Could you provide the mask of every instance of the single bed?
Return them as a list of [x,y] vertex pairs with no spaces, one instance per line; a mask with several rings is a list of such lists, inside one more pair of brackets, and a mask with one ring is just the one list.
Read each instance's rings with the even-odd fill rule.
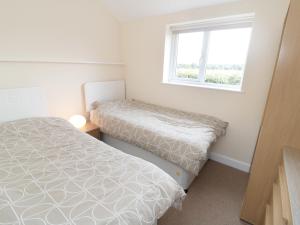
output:
[[7,225],[46,225],[50,224],[65,225],[69,224],[84,225],[96,224],[131,225],[153,225],[166,212],[169,207],[180,207],[181,203],[185,196],[183,189],[178,185],[174,179],[153,164],[133,156],[124,153],[76,129],[67,121],[57,118],[42,117],[40,118],[28,118],[0,123],[0,224]]
[[[189,113],[146,103],[134,100],[125,100],[125,96],[120,94],[123,91],[119,91],[125,86],[119,84],[123,81],[108,82],[92,83],[86,85],[87,104],[89,105],[91,122],[99,126],[103,134],[102,137],[105,142],[126,152],[145,159],[157,165],[168,173],[186,190],[207,160],[208,156],[208,150],[211,144],[217,140],[217,138],[225,134],[228,123],[211,116]],[[106,84],[112,87],[115,82],[120,86],[115,88],[120,92],[110,97],[108,92],[114,92],[113,88],[107,88]],[[101,86],[106,86],[103,90],[105,94],[101,94]],[[91,97],[95,92],[90,89],[96,89],[98,93]],[[89,88],[91,84],[93,88]]]

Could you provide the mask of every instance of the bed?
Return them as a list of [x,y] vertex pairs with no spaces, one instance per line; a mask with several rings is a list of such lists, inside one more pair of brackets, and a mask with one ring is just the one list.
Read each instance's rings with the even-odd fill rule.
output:
[[171,206],[179,208],[185,196],[183,189],[178,185],[174,179],[153,164],[133,156],[124,153],[76,129],[64,119],[45,117],[33,118],[23,118],[12,121],[0,121],[0,224],[7,225],[15,225],[19,224],[30,225],[43,225],[50,224],[65,225],[73,224],[79,225],[102,224],[127,225],[155,225],[157,221]]
[[[155,105],[150,104],[135,100],[125,100],[124,91],[120,91],[125,88],[121,81],[114,81],[110,82],[91,83],[86,85],[87,109],[90,110],[90,118],[91,122],[99,126],[101,130],[103,141],[128,153],[145,159],[157,165],[173,177],[184,189],[188,189],[195,176],[197,176],[202,167],[208,159],[208,150],[211,144],[217,140],[217,138],[225,134],[228,123],[211,116],[189,113]],[[107,93],[116,93],[115,90],[119,92],[111,96]]]

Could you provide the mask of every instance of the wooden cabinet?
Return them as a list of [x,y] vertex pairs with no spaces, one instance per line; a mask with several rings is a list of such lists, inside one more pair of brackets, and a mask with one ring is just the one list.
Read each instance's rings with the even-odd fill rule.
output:
[[293,149],[285,148],[283,155],[284,155],[282,162],[278,169],[278,175],[273,185],[272,194],[270,198],[269,202],[266,206],[264,225],[300,225],[300,187],[299,189],[300,181],[300,176],[299,172],[300,166],[300,151]]
[[[279,183],[273,184],[277,177],[279,165],[282,160],[282,150],[284,146],[288,146],[300,149],[300,55],[300,0],[291,0],[282,39],[281,47],[271,86],[263,120],[251,168],[249,181],[241,214],[242,219],[256,225],[266,223],[270,223],[268,217],[264,222],[264,217],[266,210],[266,206],[272,196],[272,189],[276,192],[273,200],[277,202],[278,188]],[[275,207],[271,203],[267,211],[268,216],[274,210],[279,210]]]
[[96,125],[90,122],[89,122],[80,130],[94,137],[95,138],[100,140],[101,136],[100,132],[100,128]]

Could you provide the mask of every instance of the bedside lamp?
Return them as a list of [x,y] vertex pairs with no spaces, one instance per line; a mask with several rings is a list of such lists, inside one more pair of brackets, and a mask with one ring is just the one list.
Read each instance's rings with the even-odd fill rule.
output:
[[69,119],[69,122],[75,127],[79,129],[83,128],[86,124],[86,118],[84,116],[80,115],[75,115],[73,116]]

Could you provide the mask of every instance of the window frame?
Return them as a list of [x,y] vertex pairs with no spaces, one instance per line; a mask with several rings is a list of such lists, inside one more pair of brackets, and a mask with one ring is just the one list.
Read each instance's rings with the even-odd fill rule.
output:
[[[163,83],[182,85],[204,87],[204,88],[229,90],[242,92],[242,90],[245,72],[248,56],[251,37],[249,42],[246,60],[244,64],[243,73],[240,84],[238,85],[217,84],[205,82],[205,75],[207,62],[208,58],[209,36],[211,31],[231,29],[246,28],[253,28],[253,24],[255,17],[254,13],[240,15],[228,17],[218,18],[189,23],[182,24],[168,25],[169,43],[169,53],[165,52],[165,58],[168,54],[168,65],[164,65],[168,67],[168,69],[164,71],[164,76]],[[184,33],[192,33],[195,32],[203,32],[203,38],[202,55],[203,59],[199,69],[199,74],[197,79],[179,78],[176,75],[177,64],[178,54],[179,34]]]

